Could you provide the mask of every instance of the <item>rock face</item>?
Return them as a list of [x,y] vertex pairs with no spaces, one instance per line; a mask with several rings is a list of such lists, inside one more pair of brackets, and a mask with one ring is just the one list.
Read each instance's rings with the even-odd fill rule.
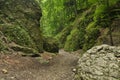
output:
[[[116,19],[118,20],[114,20],[111,26],[112,26],[113,29],[111,35],[112,33],[113,44],[116,46],[120,46],[120,28],[119,27],[120,23],[120,19]],[[97,41],[97,43],[106,44],[107,44],[111,45],[111,41],[109,35],[109,29],[107,27],[105,30],[104,28],[101,32],[101,37],[100,35]]]
[[48,37],[46,38],[44,38],[43,41],[43,47],[45,51],[54,53],[58,53],[59,51],[59,46],[57,40],[53,39],[55,38]]
[[75,76],[75,80],[120,80],[120,47],[116,47],[105,45],[100,45],[102,46],[98,46],[94,47],[86,52],[79,60],[78,63],[78,68]]
[[8,43],[6,39],[6,38],[0,30],[0,51],[2,51],[8,48],[7,43]]
[[0,0],[0,30],[3,34],[4,35],[6,36],[9,41],[9,42],[13,42],[21,46],[22,46],[35,49],[36,50],[39,52],[42,52],[43,50],[43,44],[42,37],[40,29],[40,20],[42,15],[41,10],[39,6],[35,0]]

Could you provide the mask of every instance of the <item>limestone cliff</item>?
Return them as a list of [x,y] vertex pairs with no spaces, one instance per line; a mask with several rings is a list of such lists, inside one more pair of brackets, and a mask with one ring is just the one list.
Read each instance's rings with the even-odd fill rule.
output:
[[42,15],[41,10],[39,6],[35,0],[0,0],[0,30],[7,39],[9,43],[13,42],[21,46],[30,48],[34,49],[38,52],[42,52],[43,50],[43,44],[41,32],[40,27],[40,20]]

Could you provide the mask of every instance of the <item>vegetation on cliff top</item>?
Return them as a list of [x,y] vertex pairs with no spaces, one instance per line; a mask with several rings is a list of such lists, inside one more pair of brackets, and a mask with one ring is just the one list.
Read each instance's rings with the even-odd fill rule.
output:
[[68,51],[73,51],[78,49],[82,49],[86,50],[97,44],[101,44],[104,42],[102,41],[99,42],[99,37],[102,36],[101,31],[102,28],[109,28],[108,35],[105,36],[111,35],[110,36],[110,44],[113,45],[112,35],[111,34],[111,30],[112,26],[111,26],[113,21],[120,18],[120,9],[119,11],[120,1],[118,0],[58,0],[60,1],[54,0],[42,0],[41,3],[42,12],[43,14],[41,22],[41,26],[44,34],[44,36],[48,36],[56,38],[60,44],[59,43],[60,48],[63,48]]

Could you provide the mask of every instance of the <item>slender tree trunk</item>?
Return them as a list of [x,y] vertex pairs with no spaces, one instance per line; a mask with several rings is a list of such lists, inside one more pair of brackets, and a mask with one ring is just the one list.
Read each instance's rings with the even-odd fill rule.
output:
[[109,26],[109,29],[110,33],[109,31],[110,43],[112,47],[114,45],[113,41],[112,32],[112,28],[113,27]]
[[75,0],[74,2],[75,12],[75,16],[77,16],[77,1]]
[[[115,45],[113,43],[112,30],[112,26],[110,24],[109,28],[109,32],[110,42],[111,46]],[[107,5],[108,9],[110,5],[109,4],[109,0],[106,0]],[[108,11],[109,12],[110,12],[109,8]],[[110,21],[111,23],[111,19],[109,19]],[[109,16],[108,16],[109,18],[111,17]],[[109,25],[109,24],[108,23],[108,25]]]

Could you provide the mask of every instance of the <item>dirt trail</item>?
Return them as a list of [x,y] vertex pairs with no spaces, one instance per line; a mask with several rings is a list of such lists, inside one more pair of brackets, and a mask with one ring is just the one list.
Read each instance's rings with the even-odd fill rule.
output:
[[[0,59],[0,80],[73,80],[74,72],[73,74],[72,69],[76,66],[78,58],[78,56],[74,54],[70,54],[64,51],[65,50],[60,50],[59,54],[57,56],[53,57],[53,59],[49,62],[51,63],[46,64],[42,64],[37,60],[34,58],[29,57],[13,56],[1,56]],[[7,71],[7,73],[6,74],[1,70],[6,69]]]

